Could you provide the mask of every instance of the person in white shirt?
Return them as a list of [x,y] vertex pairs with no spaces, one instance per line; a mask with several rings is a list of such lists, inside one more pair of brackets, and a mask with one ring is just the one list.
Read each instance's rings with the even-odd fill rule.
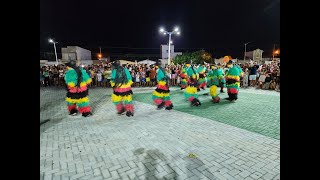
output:
[[98,86],[101,86],[102,79],[102,75],[101,71],[98,71],[97,75],[96,73],[98,84]]

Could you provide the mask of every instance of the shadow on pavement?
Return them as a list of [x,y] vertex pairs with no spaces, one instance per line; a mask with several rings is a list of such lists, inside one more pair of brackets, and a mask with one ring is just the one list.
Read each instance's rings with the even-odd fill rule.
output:
[[61,118],[57,118],[52,120],[49,119],[45,120],[46,122],[43,121],[42,125],[40,121],[40,135],[45,132],[47,131],[45,130],[47,130],[59,123],[64,119],[62,116]]
[[[134,151],[134,155],[139,156],[141,156],[142,154],[143,158],[142,163],[145,165],[144,168],[146,178],[152,177],[152,176],[157,179],[162,180],[168,179],[169,178],[161,177],[156,177],[157,172],[158,173],[156,169],[158,165],[160,162],[164,162],[165,166],[173,170],[169,179],[176,179],[177,175],[176,173],[169,163],[169,161],[165,155],[163,153],[156,149],[154,150],[146,150],[143,148],[139,148]],[[153,166],[153,168],[151,167],[150,166],[151,163]],[[136,177],[135,177],[135,179],[140,179]],[[149,166],[151,168],[146,168]]]

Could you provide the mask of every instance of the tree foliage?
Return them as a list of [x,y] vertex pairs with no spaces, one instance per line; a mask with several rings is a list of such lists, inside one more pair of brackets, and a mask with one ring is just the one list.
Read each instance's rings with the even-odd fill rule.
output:
[[209,53],[204,50],[198,50],[200,51],[190,52],[186,52],[181,55],[177,55],[173,60],[174,63],[179,64],[190,63],[192,59],[192,64],[202,64],[204,62],[208,63],[212,63],[213,61],[213,60],[210,53]]

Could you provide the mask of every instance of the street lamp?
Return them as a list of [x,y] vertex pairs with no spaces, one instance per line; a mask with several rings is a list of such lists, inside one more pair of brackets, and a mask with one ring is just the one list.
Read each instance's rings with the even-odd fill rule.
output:
[[[276,56],[279,54],[279,50],[275,50],[277,51],[273,51],[273,59],[272,59],[274,62],[274,56]],[[275,55],[275,54],[276,54],[277,55]]]
[[56,46],[55,44],[59,42],[54,42],[53,39],[52,39],[47,40],[51,43],[53,43],[54,47],[55,55],[57,65],[58,65],[58,61],[57,57]]
[[171,54],[171,50],[170,52],[171,48],[171,43],[172,43],[171,39],[171,35],[174,34],[180,35],[180,32],[178,27],[176,27],[175,26],[174,31],[168,32],[170,31],[166,31],[164,28],[160,28],[159,31],[160,32],[164,34],[164,35],[168,34],[169,35],[168,52],[168,63],[170,66],[171,62],[170,56]]
[[246,42],[248,43],[244,43],[245,48],[244,53],[244,60],[245,62],[246,52],[246,48],[247,44],[252,43],[250,42]]

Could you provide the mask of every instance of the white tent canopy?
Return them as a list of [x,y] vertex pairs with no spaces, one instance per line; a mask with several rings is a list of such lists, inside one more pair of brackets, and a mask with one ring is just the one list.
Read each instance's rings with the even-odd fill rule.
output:
[[121,65],[126,64],[135,64],[135,62],[124,60],[119,60]]
[[152,61],[152,60],[147,59],[145,60],[139,61],[138,64],[144,64],[151,65],[156,63],[156,61]]

